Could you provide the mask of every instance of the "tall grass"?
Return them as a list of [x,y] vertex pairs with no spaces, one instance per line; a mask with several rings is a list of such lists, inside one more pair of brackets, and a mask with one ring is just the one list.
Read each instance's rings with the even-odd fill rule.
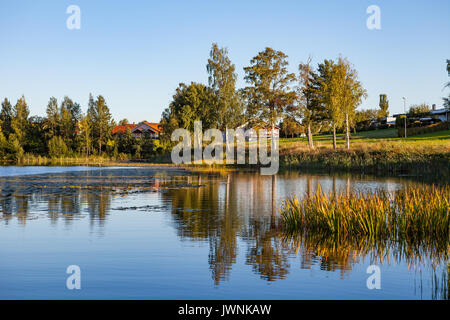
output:
[[450,186],[434,186],[412,187],[390,194],[384,191],[378,191],[372,194],[356,193],[348,195],[340,194],[336,195],[323,193],[320,188],[312,197],[305,197],[300,200],[296,197],[288,199],[283,203],[280,210],[285,227],[291,231],[309,232],[347,237],[365,237],[381,239],[388,239],[396,241],[429,239],[449,241],[450,213]]
[[360,145],[356,146],[350,150],[331,150],[327,148],[312,150],[299,150],[291,149],[280,152],[280,167],[287,168],[318,169],[332,171],[336,170],[353,171],[371,173],[394,173],[429,174],[438,174],[448,176],[450,173],[450,149],[443,147],[414,147],[403,145],[386,145],[381,146],[373,145],[368,146]]

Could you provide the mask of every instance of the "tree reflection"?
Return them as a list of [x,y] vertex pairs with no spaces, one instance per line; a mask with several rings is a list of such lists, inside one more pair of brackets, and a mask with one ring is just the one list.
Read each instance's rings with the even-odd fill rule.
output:
[[289,273],[288,251],[283,245],[279,236],[279,232],[278,227],[273,216],[265,219],[251,220],[251,239],[248,243],[248,248],[247,252],[246,263],[252,266],[254,272],[260,275],[263,280],[272,281],[283,278]]

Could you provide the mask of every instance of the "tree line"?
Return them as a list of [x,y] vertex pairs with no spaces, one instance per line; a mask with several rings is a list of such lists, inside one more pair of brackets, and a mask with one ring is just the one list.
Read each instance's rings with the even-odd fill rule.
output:
[[[333,148],[337,147],[337,132],[345,132],[346,147],[350,149],[350,130],[365,130],[370,123],[389,115],[389,102],[385,94],[380,95],[379,109],[357,110],[367,93],[359,79],[356,69],[346,58],[326,59],[313,66],[311,59],[298,64],[297,73],[289,72],[288,56],[283,52],[267,47],[251,59],[249,65],[243,69],[246,86],[238,89],[236,67],[229,58],[228,50],[213,42],[206,66],[208,84],[192,82],[188,84],[180,83],[169,105],[162,113],[161,124],[163,133],[159,142],[144,136],[143,140],[134,138],[129,129],[123,135],[111,135],[115,123],[104,97],[100,95],[95,99],[90,93],[87,111],[83,113],[80,105],[66,96],[60,103],[53,96],[49,99],[45,117],[31,116],[24,96],[18,99],[14,107],[7,98],[2,101],[0,115],[0,159],[19,159],[26,153],[54,157],[77,155],[100,155],[119,156],[123,154],[139,158],[145,158],[172,147],[171,134],[177,127],[193,131],[194,121],[202,121],[204,129],[213,128],[224,130],[244,125],[248,127],[262,126],[272,128],[277,125],[286,133],[305,132],[309,147],[314,148],[314,134],[328,132],[333,135]],[[415,106],[411,112],[423,112],[423,106]],[[447,59],[447,69],[450,75],[450,61]],[[446,107],[450,98],[443,98]],[[118,124],[127,124],[127,120],[123,119]]]
[[204,129],[213,128],[224,130],[246,124],[248,127],[257,126],[273,127],[278,125],[285,131],[304,129],[307,133],[309,147],[314,148],[313,133],[328,131],[333,133],[333,145],[336,149],[336,131],[344,131],[346,135],[347,147],[350,148],[350,131],[358,121],[363,121],[374,112],[378,118],[387,116],[389,104],[386,95],[380,95],[380,110],[358,111],[356,109],[367,95],[366,91],[359,80],[357,71],[346,58],[340,57],[335,60],[327,59],[313,67],[311,60],[299,64],[297,74],[288,71],[288,57],[285,53],[267,47],[250,60],[250,65],[244,68],[246,87],[236,88],[237,74],[235,68],[228,55],[228,50],[213,43],[206,68],[209,77],[207,85],[194,82],[189,84],[181,83],[176,90],[170,105],[163,111],[161,123],[163,129],[162,144],[167,147],[171,145],[170,136],[174,129],[181,128],[193,130],[194,121],[202,121]]
[[[60,104],[55,97],[51,97],[47,105],[45,117],[31,116],[28,105],[24,96],[20,97],[14,106],[6,97],[1,103],[0,120],[0,158],[6,160],[17,160],[28,154],[50,157],[102,156],[106,155],[117,158],[121,156],[125,158],[132,156],[136,158],[147,157],[156,151],[155,142],[147,136],[142,139],[135,139],[129,130],[122,135],[112,135],[112,130],[116,124],[104,97],[100,95],[95,98],[90,94],[86,113],[82,112],[80,104],[65,96]],[[125,118],[120,124],[129,123]]]

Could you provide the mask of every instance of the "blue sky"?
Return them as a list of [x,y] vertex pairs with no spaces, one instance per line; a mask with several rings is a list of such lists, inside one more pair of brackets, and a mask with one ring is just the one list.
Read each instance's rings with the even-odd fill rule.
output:
[[[346,57],[354,64],[369,95],[360,108],[378,107],[379,93],[387,93],[391,114],[401,112],[403,108],[401,97],[406,95],[408,104],[424,102],[441,106],[443,96],[449,93],[442,88],[449,79],[445,69],[445,60],[450,58],[450,0],[418,1],[336,0],[308,1],[231,1],[117,1],[97,0],[43,1],[1,0],[0,7],[0,98],[8,97],[14,103],[24,93],[32,114],[43,115],[50,95],[61,100],[66,94],[86,108],[89,93],[104,95],[115,119],[159,121],[161,113],[168,105],[178,83],[193,81],[207,83],[206,63],[212,41],[228,48],[231,60],[235,63],[239,78],[238,86],[245,86],[243,67],[248,65],[251,58],[267,46],[284,52],[289,56],[290,68],[295,73],[299,64],[311,55],[315,64],[326,58],[337,58],[340,54]],[[368,30],[366,26],[366,7],[375,4],[381,8],[381,30]],[[70,30],[66,28],[67,7],[73,4],[81,8],[81,30]]]

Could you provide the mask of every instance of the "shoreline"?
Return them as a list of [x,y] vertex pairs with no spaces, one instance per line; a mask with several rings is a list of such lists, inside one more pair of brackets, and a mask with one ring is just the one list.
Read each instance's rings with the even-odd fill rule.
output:
[[[346,172],[380,174],[413,174],[436,173],[450,176],[450,152],[423,153],[419,152],[412,154],[394,153],[387,150],[359,151],[351,150],[300,152],[280,155],[280,161],[279,170],[309,170],[325,172]],[[116,166],[121,167],[152,167],[218,170],[218,171],[227,170],[257,170],[263,166],[246,164],[242,165],[212,164],[177,164],[147,160],[100,160],[64,158],[65,159],[44,159],[40,161],[0,161],[0,166],[15,166],[19,167],[26,166],[83,166],[106,167]]]

